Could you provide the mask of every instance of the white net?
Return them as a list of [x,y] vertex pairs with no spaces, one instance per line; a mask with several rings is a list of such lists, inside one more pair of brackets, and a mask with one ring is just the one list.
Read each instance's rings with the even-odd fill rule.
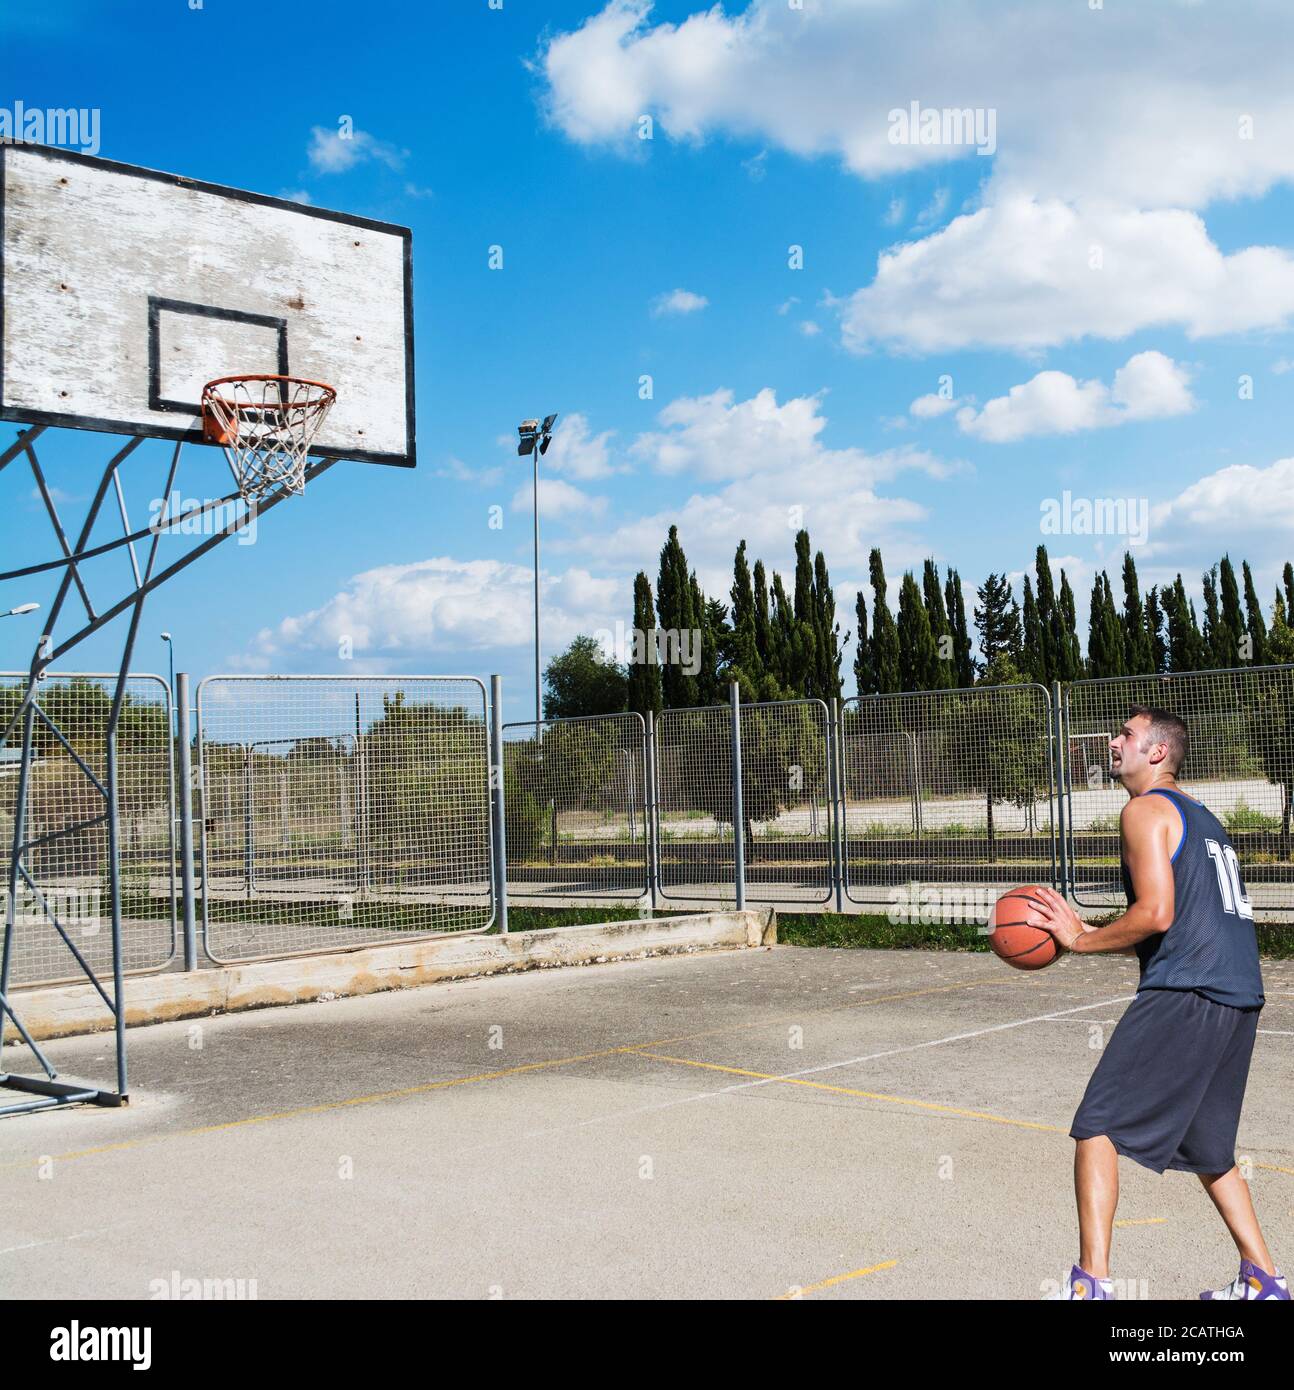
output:
[[292,493],[303,492],[308,452],[336,398],[335,390],[325,384],[277,376],[244,376],[221,379],[205,386],[202,400],[205,435],[209,442],[222,445],[242,497],[255,499],[282,486]]

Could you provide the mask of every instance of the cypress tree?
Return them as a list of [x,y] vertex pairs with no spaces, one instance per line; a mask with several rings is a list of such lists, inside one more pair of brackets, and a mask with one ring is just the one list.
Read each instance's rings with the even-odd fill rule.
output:
[[656,632],[652,593],[649,578],[641,571],[635,576],[633,627],[642,637],[635,639],[635,646],[643,661],[633,661],[634,652],[630,654],[629,673],[628,708],[637,712],[646,720],[649,713],[659,715],[663,706],[660,668],[656,644]]
[[697,678],[687,673],[682,659],[683,643],[695,643],[700,637],[700,619],[693,606],[692,589],[686,561],[675,527],[671,525],[666,545],[662,548],[656,598],[660,627],[666,631],[666,641],[671,649],[665,652],[662,667],[662,695],[667,708],[689,707],[698,704]]
[[1174,672],[1189,671],[1204,669],[1208,659],[1203,638],[1199,630],[1194,605],[1188,600],[1180,572],[1173,585],[1163,591],[1162,601],[1167,619],[1169,669]]
[[699,669],[695,679],[697,705],[708,705],[727,699],[727,691],[720,678],[719,643],[722,628],[726,625],[726,607],[707,600],[700,589],[694,570],[689,576],[689,586],[692,610],[698,619],[696,625],[700,638],[700,658]]
[[1248,561],[1243,561],[1242,566],[1248,642],[1248,660],[1257,666],[1267,664],[1267,631],[1260,604],[1255,591],[1251,570]]
[[1164,634],[1164,615],[1158,586],[1152,586],[1147,596],[1145,615],[1145,625],[1151,653],[1151,673],[1158,674],[1168,670],[1168,650]]
[[873,548],[868,559],[873,595],[872,667],[875,673],[877,693],[885,694],[897,692],[901,687],[899,644],[897,628],[886,601],[887,586],[880,549]]
[[1023,578],[1024,599],[1023,604],[1023,626],[1020,671],[1028,680],[1042,682],[1044,678],[1041,625],[1030,578],[1027,572]]
[[754,567],[754,618],[756,647],[760,668],[766,675],[772,673],[772,643],[769,595],[766,578],[766,572],[762,560],[757,560]]
[[803,693],[797,666],[801,652],[797,650],[797,633],[792,603],[787,594],[780,574],[774,572],[772,590],[772,609],[770,634],[773,650],[772,670],[780,695],[776,698],[797,698]]
[[901,689],[909,692],[934,689],[939,665],[937,647],[921,593],[910,571],[905,573],[901,582],[897,628],[898,635]]
[[1284,588],[1285,611],[1287,615],[1287,622],[1294,627],[1294,563],[1288,562],[1284,566],[1282,575]]
[[825,700],[841,699],[843,684],[840,672],[842,659],[841,644],[848,641],[848,633],[842,639],[839,625],[835,619],[835,601],[824,554],[820,550],[815,554],[813,595],[819,659],[818,686],[820,697]]
[[1035,557],[1035,572],[1040,641],[1041,662],[1039,679],[1046,684],[1058,678],[1058,668],[1062,661],[1061,649],[1064,644],[1063,620],[1058,609],[1049,558],[1045,545],[1038,545]]
[[951,688],[956,684],[955,673],[955,646],[950,622],[939,581],[938,571],[933,559],[927,559],[923,565],[922,594],[925,608],[935,644],[937,665],[935,673],[936,679],[932,688],[941,689]]
[[1215,669],[1221,669],[1234,664],[1227,639],[1227,632],[1221,617],[1217,594],[1217,565],[1202,575],[1202,583],[1204,606],[1204,623],[1202,637],[1205,664]]
[[956,570],[949,569],[945,586],[945,595],[954,644],[955,686],[959,688],[968,688],[974,684],[976,676],[976,665],[974,660],[960,576]]
[[1059,637],[1053,643],[1053,655],[1056,663],[1051,679],[1065,681],[1077,680],[1082,674],[1083,664],[1078,633],[1074,595],[1066,574],[1062,568],[1058,605],[1054,613],[1053,638]]
[[743,538],[738,547],[734,559],[734,579],[730,595],[732,620],[731,661],[749,681],[752,692],[757,692],[763,675],[763,667],[757,647],[755,612],[755,598],[746,552],[746,543]]
[[1245,631],[1238,587],[1234,570],[1228,556],[1224,555],[1219,566],[1219,583],[1225,644],[1223,665],[1234,668],[1239,662],[1239,650]]
[[1155,669],[1151,636],[1147,628],[1146,611],[1142,604],[1135,562],[1129,550],[1124,556],[1123,569],[1124,602],[1122,620],[1126,674],[1152,674]]
[[856,593],[856,646],[854,664],[854,671],[857,693],[860,698],[875,693],[876,679],[871,659],[872,655],[868,632],[867,608],[864,591],[860,589]]

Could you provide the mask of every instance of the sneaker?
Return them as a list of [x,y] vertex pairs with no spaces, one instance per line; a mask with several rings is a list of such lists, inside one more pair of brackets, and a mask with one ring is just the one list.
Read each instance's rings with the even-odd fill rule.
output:
[[1269,1275],[1248,1259],[1241,1261],[1239,1274],[1233,1283],[1219,1290],[1202,1292],[1199,1296],[1201,1300],[1265,1300],[1290,1301],[1290,1295],[1286,1279],[1278,1269],[1274,1275]]
[[1113,1300],[1113,1284],[1109,1278],[1098,1279],[1085,1271],[1079,1265],[1074,1265],[1064,1280],[1059,1292],[1047,1296],[1047,1301],[1074,1301]]

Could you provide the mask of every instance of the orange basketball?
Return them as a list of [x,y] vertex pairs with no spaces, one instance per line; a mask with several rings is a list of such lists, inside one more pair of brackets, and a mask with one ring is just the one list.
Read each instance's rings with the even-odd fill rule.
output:
[[1036,885],[1026,885],[1013,888],[998,898],[989,917],[989,944],[996,955],[1014,968],[1025,970],[1038,970],[1053,963],[1060,953],[1054,937],[1044,929],[1030,925],[1026,920],[1031,907],[1040,902]]

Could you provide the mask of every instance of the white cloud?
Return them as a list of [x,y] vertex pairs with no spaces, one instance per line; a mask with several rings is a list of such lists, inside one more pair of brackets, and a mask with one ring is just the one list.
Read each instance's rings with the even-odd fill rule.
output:
[[312,195],[306,190],[300,189],[282,191],[279,196],[287,200],[299,203],[305,205],[309,205],[313,202]]
[[957,422],[962,431],[989,442],[1004,443],[1034,436],[1064,434],[1186,413],[1195,408],[1185,369],[1163,354],[1152,350],[1137,354],[1116,371],[1110,388],[1097,380],[1080,381],[1066,373],[1052,370],[1040,372],[1028,381],[1011,388],[1007,396],[994,398],[978,411],[968,405],[957,412]]
[[577,479],[584,480],[605,477],[619,470],[612,461],[611,442],[615,432],[609,430],[594,434],[586,416],[579,411],[560,417],[554,432],[549,450],[541,464],[541,472],[545,469],[554,469]]
[[438,476],[449,477],[457,481],[470,482],[480,485],[492,485],[500,481],[504,475],[503,466],[493,466],[485,468],[470,466],[455,456],[450,456],[443,467],[437,470]]
[[317,173],[330,174],[347,172],[362,162],[375,161],[397,170],[401,168],[408,152],[402,151],[362,130],[354,129],[347,136],[335,129],[316,126],[311,129],[311,141],[307,153],[311,166]]
[[799,323],[798,328],[801,334],[807,337],[817,336],[821,331],[820,325],[810,320],[804,320]]
[[886,226],[897,226],[902,222],[906,208],[906,201],[900,197],[895,197],[890,200],[887,210],[882,219]]
[[945,397],[935,393],[928,393],[915,399],[909,407],[910,415],[920,419],[937,418],[958,406],[960,402],[957,398]]
[[[985,169],[980,206],[941,230],[882,255],[874,279],[849,300],[841,321],[846,345],[858,351],[878,342],[917,352],[981,345],[1030,350],[1091,336],[1118,339],[1152,327],[1179,327],[1193,337],[1284,326],[1294,314],[1294,258],[1278,247],[1250,246],[1224,254],[1194,211],[1220,199],[1258,196],[1294,178],[1294,85],[1288,81],[1287,54],[1294,46],[1294,7],[1238,0],[1225,7],[1190,4],[1088,7],[1072,0],[1009,0],[959,9],[956,24],[947,23],[942,0],[911,0],[903,5],[820,0],[809,13],[776,0],[754,0],[732,16],[716,5],[678,23],[654,22],[650,0],[613,0],[577,29],[551,39],[541,57],[549,118],[574,141],[633,149],[636,117],[650,110],[667,137],[694,143],[712,137],[755,141],[805,157],[833,156],[861,177],[880,178],[963,159]],[[973,144],[891,143],[889,114],[917,100],[924,109],[992,112],[997,138],[994,158],[981,160]],[[919,235],[943,217],[948,195],[942,188],[914,225]],[[1032,53],[1056,55],[1052,63],[1018,61],[1023,34]],[[898,224],[905,202],[895,196],[883,221]],[[1099,247],[1104,268],[1090,266]]]
[[1149,327],[1181,327],[1192,338],[1250,329],[1279,327],[1294,310],[1294,257],[1274,247],[1253,247],[1225,256],[1212,241],[1198,215],[1183,211],[1079,210],[1062,203],[1011,197],[998,205],[959,217],[939,233],[881,254],[873,283],[853,294],[842,315],[845,344],[860,351],[880,341],[917,353],[982,344],[1007,348],[1045,348],[1091,335],[1118,340]]
[[[279,659],[290,665],[293,654],[335,653],[342,638],[350,637],[357,655],[420,656],[443,669],[452,655],[527,646],[533,642],[533,570],[492,560],[462,561],[440,556],[406,565],[385,566],[354,575],[339,592],[313,611],[292,616],[258,634],[254,648],[258,660]],[[545,643],[561,647],[578,635],[622,616],[625,599],[622,580],[596,577],[580,566],[559,573],[542,572],[541,589]]]
[[[783,0],[753,0],[737,14],[714,5],[676,23],[654,22],[651,0],[612,0],[575,30],[554,35],[540,55],[548,116],[573,141],[635,149],[638,116],[650,110],[666,136],[685,142],[730,135],[805,156],[831,156],[868,178],[977,157],[972,145],[891,144],[889,111],[910,106],[991,109],[997,112],[998,152],[993,165],[993,183],[1066,198],[1104,197],[1143,207],[1202,207],[1213,199],[1255,195],[1294,175],[1294,89],[1289,82],[1288,55],[1294,45],[1294,9],[1260,0],[1233,0],[1226,7],[1184,4],[1107,5],[1097,11],[1073,0],[1005,0],[960,8],[952,24],[941,0],[907,0],[903,5],[819,0],[810,9],[794,9]],[[1053,60],[1021,62],[1021,44],[1033,53]],[[1252,117],[1252,139],[1240,125]]]
[[709,305],[707,297],[679,288],[660,295],[652,302],[651,312],[653,317],[672,315],[685,315],[700,311]]
[[[559,478],[547,476],[540,472],[540,518],[551,519],[573,516],[600,515],[606,510],[608,499],[591,495]],[[533,479],[527,479],[515,492],[511,501],[512,510],[530,513],[533,508]]]
[[1228,535],[1262,532],[1277,533],[1286,539],[1294,525],[1294,456],[1278,460],[1265,467],[1242,464],[1228,466],[1189,485],[1175,499],[1154,509],[1152,514],[1157,532],[1168,525],[1204,528],[1212,535],[1218,534],[1221,526]]

